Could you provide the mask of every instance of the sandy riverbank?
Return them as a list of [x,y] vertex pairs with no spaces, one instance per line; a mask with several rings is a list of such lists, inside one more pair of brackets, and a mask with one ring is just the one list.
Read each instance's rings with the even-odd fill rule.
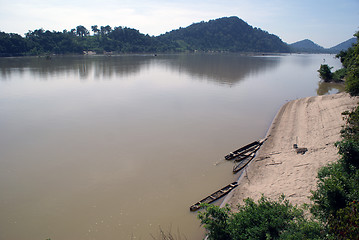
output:
[[[277,199],[283,192],[292,204],[298,204],[309,203],[310,190],[314,189],[316,185],[316,178],[318,169],[328,163],[338,159],[337,150],[334,143],[340,139],[340,130],[344,123],[341,113],[346,110],[352,109],[358,102],[359,98],[350,97],[347,93],[310,97],[296,100],[286,103],[277,114],[267,134],[268,138],[261,148],[256,157],[246,169],[239,181],[239,186],[228,197],[225,201],[233,208],[243,201],[242,200],[248,197],[258,200],[262,193],[266,196],[272,199]],[[299,148],[303,147],[309,149],[304,155],[296,153],[293,144],[298,144]]]

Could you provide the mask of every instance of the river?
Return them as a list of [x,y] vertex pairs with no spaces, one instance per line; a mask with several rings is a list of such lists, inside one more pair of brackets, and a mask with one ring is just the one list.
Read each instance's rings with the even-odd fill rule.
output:
[[263,138],[278,109],[288,100],[321,94],[335,93],[343,87],[321,83],[317,71],[323,62],[338,69],[341,62],[332,55],[273,55],[249,56],[234,54],[183,54],[179,55],[78,56],[55,56],[50,59],[36,57],[14,58],[0,58],[0,239],[56,240],[125,239],[160,239],[160,229],[182,239],[201,239],[204,233],[196,214],[189,211],[189,206],[238,178],[232,174],[232,163],[222,160],[224,155],[252,141]]

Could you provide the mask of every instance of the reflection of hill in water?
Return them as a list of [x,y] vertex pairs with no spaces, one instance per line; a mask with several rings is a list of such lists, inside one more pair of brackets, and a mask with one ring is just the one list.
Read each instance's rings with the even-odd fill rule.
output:
[[122,56],[118,57],[114,56],[113,57],[95,56],[87,57],[89,56],[78,56],[68,57],[70,56],[60,57],[56,56],[49,60],[43,57],[16,58],[0,59],[0,72],[4,81],[6,77],[14,71],[23,73],[26,68],[33,74],[40,76],[42,78],[46,79],[53,76],[64,74],[68,76],[79,76],[80,78],[85,80],[92,77],[96,79],[109,78],[113,76],[128,76],[139,72],[143,66],[149,64],[149,60],[154,58],[151,56]]
[[92,79],[96,80],[107,79],[114,77],[128,76],[139,73],[144,67],[151,65],[156,65],[168,67],[173,71],[184,72],[194,76],[225,84],[234,84],[249,75],[258,73],[277,66],[281,59],[277,57],[256,57],[242,56],[234,54],[186,54],[181,55],[164,55],[156,57],[150,55],[114,56],[110,57],[100,56],[75,56],[53,57],[50,61],[43,57],[15,58],[4,58],[0,59],[0,71],[2,80],[6,80],[8,75],[14,72],[22,74],[28,70],[34,75],[46,80],[54,77],[58,77],[64,75],[67,77],[79,78],[83,80]]
[[196,54],[192,55],[175,55],[163,62],[165,64],[171,67],[175,71],[183,72],[184,71],[192,75],[202,78],[206,78],[213,81],[226,84],[235,84],[247,76],[261,72],[279,65],[280,59],[279,57],[264,57],[242,56],[238,54]]

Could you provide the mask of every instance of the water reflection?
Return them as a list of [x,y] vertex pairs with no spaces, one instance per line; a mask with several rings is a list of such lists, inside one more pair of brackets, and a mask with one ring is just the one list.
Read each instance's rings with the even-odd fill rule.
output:
[[318,81],[317,95],[335,94],[336,93],[344,92],[345,88],[345,87],[344,83],[337,83],[333,82],[329,83],[321,81],[319,83]]
[[127,56],[115,57],[93,56],[92,57],[86,56],[67,56],[65,57],[57,56],[49,60],[43,57],[13,58],[4,58],[0,59],[0,67],[1,79],[4,80],[8,79],[12,73],[18,73],[22,74],[28,69],[31,73],[31,74],[39,77],[44,80],[63,75],[68,76],[78,77],[82,80],[92,79],[107,79],[116,76],[126,76],[138,73],[144,65],[147,65],[152,58],[151,56]]
[[273,70],[280,62],[280,58],[273,56],[271,58],[253,57],[230,54],[197,54],[193,55],[180,55],[168,61],[163,62],[175,71],[178,72],[186,72],[190,75],[202,79],[208,79],[219,83],[232,85],[240,81],[249,75],[258,73],[269,69]]
[[0,69],[2,80],[10,79],[10,74],[15,72],[21,74],[28,70],[33,75],[39,76],[41,79],[45,80],[59,76],[66,75],[66,77],[72,76],[76,78],[78,77],[82,80],[87,80],[92,79],[96,80],[105,79],[113,79],[114,77],[127,76],[136,74],[150,65],[155,64],[169,68],[173,71],[190,75],[200,79],[206,79],[223,84],[235,84],[250,75],[265,71],[269,69],[273,70],[280,62],[280,57],[273,56],[264,58],[260,57],[255,57],[243,56],[232,54],[195,54],[191,55],[164,55],[156,57],[150,55],[140,56],[114,56],[110,57],[96,56],[53,57],[50,61],[45,58],[32,57],[26,58],[14,58],[0,59]]

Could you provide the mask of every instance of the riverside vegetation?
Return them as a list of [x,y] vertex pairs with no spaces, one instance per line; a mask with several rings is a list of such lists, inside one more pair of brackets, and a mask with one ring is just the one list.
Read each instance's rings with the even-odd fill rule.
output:
[[29,56],[59,54],[81,54],[85,53],[110,54],[137,53],[164,53],[197,52],[236,52],[259,53],[337,53],[343,49],[348,49],[355,40],[354,37],[333,47],[326,49],[307,39],[291,44],[284,43],[278,36],[269,33],[259,28],[253,27],[237,17],[233,16],[220,18],[206,22],[202,21],[198,23],[194,23],[187,27],[174,30],[158,36],[151,36],[140,33],[137,29],[120,26],[112,28],[110,25],[103,26],[93,25],[89,31],[85,26],[80,25],[70,30],[64,30],[61,32],[41,29],[29,30],[24,37],[15,33],[10,33],[0,32],[0,57],[19,56]]
[[[264,239],[346,239],[355,240],[359,239],[359,106],[352,110],[342,113],[346,123],[341,132],[342,140],[336,143],[340,157],[338,161],[325,166],[318,171],[318,181],[316,190],[311,193],[312,204],[302,207],[294,206],[283,196],[277,201],[271,200],[263,196],[257,203],[249,198],[244,201],[244,205],[239,205],[237,212],[232,212],[228,206],[221,208],[211,205],[204,205],[205,210],[197,215],[208,232],[208,239],[219,240]],[[338,55],[343,65],[345,74],[346,91],[352,96],[359,96],[359,46],[358,41],[350,49]],[[304,215],[305,210],[309,210],[312,214],[310,218]],[[359,40],[359,31],[355,35]]]
[[47,54],[81,54],[88,51],[99,53],[107,52],[120,53],[143,53],[172,52],[216,51],[235,52],[289,52],[289,46],[276,36],[258,28],[254,28],[242,20],[237,17],[226,17],[206,22],[195,23],[187,27],[171,31],[156,37],[142,34],[138,30],[126,27],[120,27],[101,26],[93,25],[91,28],[93,35],[84,26],[80,25],[73,29],[60,32],[41,29],[30,31],[23,38],[20,34],[0,32],[0,56],[27,56]]

